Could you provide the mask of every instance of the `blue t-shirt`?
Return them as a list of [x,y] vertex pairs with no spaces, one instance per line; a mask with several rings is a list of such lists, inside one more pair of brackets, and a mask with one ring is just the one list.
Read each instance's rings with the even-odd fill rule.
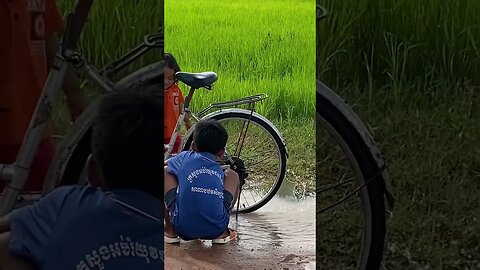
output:
[[178,180],[178,184],[176,199],[173,210],[170,212],[172,224],[177,234],[184,239],[192,239],[199,238],[208,239],[215,238],[222,234],[227,228],[229,221],[229,212],[226,208],[224,202],[224,173],[221,167],[216,161],[215,156],[209,153],[201,152],[185,151],[172,158],[168,162],[168,173],[175,175]]
[[75,186],[61,187],[48,194],[33,205],[18,209],[11,213],[11,238],[9,248],[13,254],[30,259],[37,264],[40,269],[70,269],[85,270],[102,269],[106,270],[139,269],[149,269],[153,270],[164,269],[163,214],[162,202],[147,193],[133,190],[117,190],[111,193],[102,191],[90,186],[83,187]]

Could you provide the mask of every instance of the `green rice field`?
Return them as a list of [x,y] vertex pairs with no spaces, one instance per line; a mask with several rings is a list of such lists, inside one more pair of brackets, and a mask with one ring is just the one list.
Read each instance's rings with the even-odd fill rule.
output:
[[[142,42],[145,35],[158,33],[159,28],[163,25],[163,1],[151,0],[135,0],[129,1],[107,0],[98,0],[93,2],[92,9],[89,15],[86,26],[81,38],[80,45],[81,50],[89,62],[93,63],[95,66],[100,67],[115,60],[129,51]],[[131,72],[152,62],[159,61],[161,56],[160,50],[153,52],[127,68],[126,72]],[[64,15],[71,12],[76,1],[74,0],[58,0],[59,7]]]
[[[162,9],[165,8],[165,35],[166,51],[171,52],[176,56],[182,70],[192,72],[213,71],[218,74],[219,78],[212,91],[201,90],[196,93],[193,103],[193,109],[199,109],[213,102],[223,101],[260,93],[265,93],[270,97],[257,105],[256,110],[273,122],[278,127],[288,144],[290,157],[288,163],[288,169],[284,186],[285,194],[291,194],[291,189],[300,194],[312,194],[314,190],[314,163],[315,153],[313,149],[315,141],[314,122],[315,26],[313,1],[307,0],[296,1],[272,0],[259,2],[251,0],[229,1],[210,0],[201,2],[191,1],[166,1],[164,7],[162,1],[150,0],[133,1],[103,0],[94,2],[85,31],[82,36],[80,47],[86,58],[96,66],[100,67],[116,59],[140,43],[144,35],[156,32],[159,26],[163,24]],[[64,134],[68,129],[68,114],[64,105],[59,108],[54,116],[53,127],[57,134]],[[159,51],[154,51],[125,70],[125,74],[160,59]],[[60,0],[60,6],[64,14],[71,9],[74,0]],[[90,98],[94,98],[96,93],[89,84],[83,84],[84,93]],[[180,85],[185,95],[188,88],[184,85]]]
[[[480,104],[480,0],[424,1],[402,0],[331,0],[317,1],[332,12],[314,32],[314,7],[310,0],[242,0],[220,1],[165,0],[165,33],[166,51],[175,55],[184,72],[215,71],[220,77],[212,92],[198,91],[194,101],[195,110],[215,101],[222,101],[259,93],[267,93],[270,98],[259,105],[258,110],[278,125],[289,145],[290,155],[286,184],[312,192],[315,180],[313,176],[314,142],[314,74],[347,100],[373,133],[387,159],[395,191],[396,205],[390,222],[384,269],[480,269],[480,207]],[[162,22],[163,1],[153,0],[96,0],[80,47],[89,60],[99,66],[114,60],[141,42],[143,35],[156,32]],[[128,69],[132,71],[161,57],[153,52]],[[64,12],[72,6],[74,0],[60,0],[61,7]],[[65,129],[65,121],[56,121],[55,126],[59,133]],[[313,45],[317,39],[317,51]]]
[[[218,74],[218,80],[212,92],[200,91],[194,98],[195,108],[201,108],[215,101],[223,101],[260,93],[267,93],[269,98],[257,107],[259,112],[272,119],[313,119],[315,102],[314,98],[315,48],[314,3],[310,0],[293,1],[285,0],[268,0],[264,1],[246,0],[223,1],[219,0],[194,1],[188,0],[165,0],[165,51],[174,55],[183,71],[192,72],[213,71]],[[183,90],[187,92],[186,86],[181,86]]]
[[[165,8],[165,51],[173,53],[183,70],[190,72],[215,71],[219,78],[212,92],[199,91],[194,100],[193,107],[199,109],[212,102],[223,101],[265,92],[270,97],[257,106],[258,111],[268,117],[281,120],[286,119],[312,119],[314,110],[315,38],[314,4],[311,0],[291,1],[283,0],[255,1],[251,0],[231,1],[210,0],[201,2],[189,1],[165,1],[165,7],[161,1],[150,0],[134,1],[123,1],[106,0],[94,2],[85,31],[82,36],[80,48],[90,62],[100,67],[118,58],[140,43],[144,35],[156,32],[162,23],[161,10]],[[141,59],[124,72],[130,72],[154,61],[158,61],[160,56],[155,52]],[[74,0],[60,0],[60,7],[64,13],[73,8]],[[184,92],[188,91],[187,87],[182,85]]]
[[384,269],[480,269],[480,222],[480,196],[480,90],[480,2],[475,0],[453,1],[371,0],[326,0],[317,2],[330,9],[330,16],[319,24],[317,38],[317,77],[343,96],[371,129],[390,165],[389,169],[395,191],[396,202],[393,216],[388,225],[389,231]]

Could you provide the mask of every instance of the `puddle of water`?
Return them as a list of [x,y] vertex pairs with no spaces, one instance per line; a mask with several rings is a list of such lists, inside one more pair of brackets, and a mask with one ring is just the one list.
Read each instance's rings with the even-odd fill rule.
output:
[[165,245],[166,269],[303,269],[315,269],[315,198],[310,198],[300,201],[275,197],[267,205],[252,213],[238,215],[238,223],[232,215],[230,227],[238,230],[239,239],[225,245],[212,245],[211,241],[204,240],[182,241],[180,245]]
[[305,265],[305,270],[315,270],[316,268],[316,263],[317,262],[313,261],[308,263]]
[[309,198],[299,201],[292,199],[274,197],[268,204],[253,213],[245,214],[238,214],[238,224],[233,216],[230,224],[232,228],[237,229],[239,234],[239,246],[246,248],[262,248],[266,245],[270,246],[286,248],[290,250],[315,250],[315,198]]

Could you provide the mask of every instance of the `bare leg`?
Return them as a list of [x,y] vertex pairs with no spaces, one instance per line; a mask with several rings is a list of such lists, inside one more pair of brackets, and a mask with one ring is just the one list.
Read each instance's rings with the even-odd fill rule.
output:
[[233,198],[231,208],[232,209],[238,199],[240,187],[240,183],[238,174],[234,171],[230,169],[226,169],[225,172],[224,185],[224,189],[230,192],[233,196]]
[[[169,191],[174,188],[178,187],[178,182],[175,176],[168,173],[167,172],[167,166],[165,166],[164,169],[164,196]],[[164,217],[165,223],[164,234],[168,237],[175,237],[177,236],[170,221],[170,218],[168,210],[166,205],[164,201]]]
[[164,202],[164,218],[165,222],[164,235],[168,237],[173,237],[173,238],[177,236],[177,235],[174,230],[170,220],[170,218],[167,207],[166,206]]
[[[230,210],[231,210],[236,203],[238,199],[240,188],[240,183],[238,174],[234,171],[230,169],[227,169],[223,172],[225,173],[224,184],[224,189],[230,192],[233,196],[232,205],[231,203]],[[230,234],[227,231],[217,238],[224,238]]]
[[32,264],[25,260],[15,256],[11,255],[8,249],[8,245],[10,238],[10,234],[11,233],[8,232],[0,234],[0,270],[34,270],[36,269]]

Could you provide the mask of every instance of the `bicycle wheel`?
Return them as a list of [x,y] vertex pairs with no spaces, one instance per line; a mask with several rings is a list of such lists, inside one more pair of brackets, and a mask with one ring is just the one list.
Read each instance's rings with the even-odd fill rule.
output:
[[[284,179],[286,170],[287,152],[286,146],[276,128],[269,121],[258,114],[246,110],[236,109],[227,109],[205,116],[204,119],[213,119],[221,123],[227,131],[229,136],[227,143],[226,150],[229,155],[233,157],[240,158],[245,164],[248,176],[242,189],[238,211],[240,213],[246,213],[256,211],[270,201],[278,191]],[[187,138],[182,149],[186,150],[190,149],[193,139],[191,133]],[[236,205],[233,209],[237,209]]]
[[[91,152],[90,145],[91,127],[95,110],[93,104],[78,118],[72,129],[59,147],[59,150],[54,158],[48,173],[44,187],[44,192],[48,192],[57,186],[84,183],[86,179],[81,179],[85,174],[85,164],[87,159]],[[114,87],[116,91],[154,91],[158,91],[163,95],[163,81],[164,62],[160,61],[143,68],[127,76],[116,83]]]
[[385,167],[385,162],[381,156],[366,128],[350,108],[334,93],[324,85],[317,81],[317,107],[316,111],[317,123],[317,142],[316,147],[317,161],[316,165],[317,193],[316,203],[317,207],[316,225],[317,229],[317,260],[322,269],[345,269],[372,270],[379,269],[382,261],[384,245],[386,234],[386,222],[387,202],[394,203],[385,183],[389,180]]

